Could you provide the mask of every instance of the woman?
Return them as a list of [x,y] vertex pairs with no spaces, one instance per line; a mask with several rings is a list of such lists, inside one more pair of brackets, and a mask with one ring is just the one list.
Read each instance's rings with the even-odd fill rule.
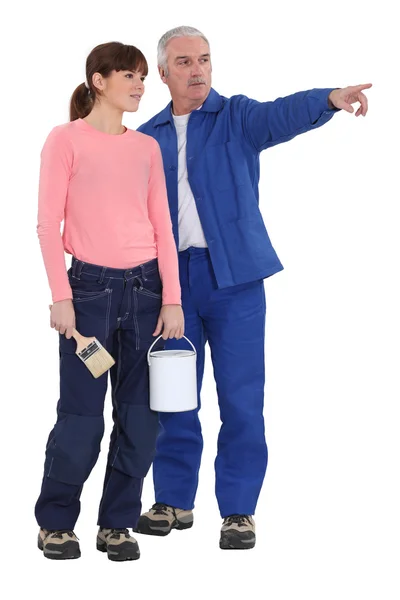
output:
[[[98,520],[97,549],[106,552],[112,561],[139,559],[139,547],[127,529],[135,527],[140,514],[142,482],[152,462],[158,426],[157,414],[150,410],[147,353],[156,335],[162,334],[164,339],[183,336],[184,320],[181,305],[177,252],[173,236],[160,149],[153,138],[122,126],[123,112],[136,112],[144,92],[144,80],[148,70],[146,59],[136,47],[113,42],[94,47],[86,62],[86,82],[77,87],[71,99],[70,122],[52,129],[42,149],[39,194],[38,235],[52,294],[51,325],[60,333],[60,397],[57,408],[57,421],[48,439],[43,482],[35,513],[40,528],[38,545],[46,557],[56,559],[80,557],[79,543],[73,531],[79,514],[81,489],[97,460],[104,429],[103,409],[107,386],[107,373],[96,379],[76,355],[76,343],[72,336],[74,326],[83,336],[95,336],[117,361],[110,371],[111,379],[114,423]],[[72,255],[71,268],[66,272],[64,251]],[[63,236],[59,226],[64,219]]]

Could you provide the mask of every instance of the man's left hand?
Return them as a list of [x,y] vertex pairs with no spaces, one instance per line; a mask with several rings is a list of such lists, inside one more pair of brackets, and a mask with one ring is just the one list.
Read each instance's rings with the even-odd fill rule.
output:
[[361,115],[365,116],[368,110],[368,101],[363,91],[372,87],[372,84],[362,84],[364,85],[350,86],[345,88],[333,90],[329,95],[328,100],[331,108],[342,109],[350,113],[354,112],[353,104],[359,102],[360,105],[356,112],[357,117]]

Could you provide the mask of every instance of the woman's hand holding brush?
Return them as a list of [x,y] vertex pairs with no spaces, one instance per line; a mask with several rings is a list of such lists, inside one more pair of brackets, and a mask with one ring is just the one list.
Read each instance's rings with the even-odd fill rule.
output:
[[95,378],[99,377],[108,371],[115,363],[114,359],[95,337],[86,337],[81,335],[75,328],[75,313],[72,300],[63,300],[48,306],[51,312],[50,321],[51,327],[56,329],[61,334],[65,334],[66,339],[74,338],[77,343],[76,350],[76,354]]
[[70,299],[55,302],[55,303],[49,307],[51,312],[50,317],[50,326],[55,329],[61,334],[65,334],[66,339],[71,339],[73,331],[75,327],[75,312],[72,300]]

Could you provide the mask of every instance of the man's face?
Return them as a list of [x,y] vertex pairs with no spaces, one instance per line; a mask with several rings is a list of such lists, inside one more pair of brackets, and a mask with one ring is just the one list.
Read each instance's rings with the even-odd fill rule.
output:
[[204,101],[208,95],[211,85],[211,67],[210,52],[208,44],[200,37],[180,37],[171,39],[167,46],[167,58],[168,74],[167,76],[162,68],[159,69],[162,80],[168,85],[173,101],[187,101],[195,103]]

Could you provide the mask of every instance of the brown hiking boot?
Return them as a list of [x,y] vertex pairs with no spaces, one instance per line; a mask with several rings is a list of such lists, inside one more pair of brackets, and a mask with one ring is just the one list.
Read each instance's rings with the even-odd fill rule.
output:
[[97,536],[97,549],[102,552],[107,552],[108,558],[113,561],[121,561],[136,560],[140,558],[140,553],[138,543],[129,533],[128,529],[113,529],[99,528]]
[[190,510],[184,510],[160,503],[155,503],[149,511],[140,516],[138,523],[135,531],[142,534],[161,536],[168,535],[172,529],[176,529],[181,530],[191,528],[193,524],[193,512]]
[[255,523],[250,515],[232,515],[225,518],[221,529],[220,546],[221,549],[249,549],[254,547],[256,542],[255,527]]
[[58,560],[72,559],[79,558],[81,555],[78,539],[72,530],[47,530],[41,528],[38,535],[38,548],[42,551],[44,556],[49,559]]

